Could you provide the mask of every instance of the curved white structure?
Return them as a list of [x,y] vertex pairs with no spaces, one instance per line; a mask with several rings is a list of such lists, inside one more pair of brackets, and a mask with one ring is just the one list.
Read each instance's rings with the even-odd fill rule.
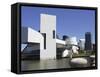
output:
[[78,49],[80,49],[76,46],[72,46],[72,49],[73,53],[79,54],[78,53]]
[[65,49],[62,55],[62,57],[64,57],[68,56],[70,51],[66,49],[66,51]]
[[[71,57],[72,57],[73,53],[78,54],[78,49],[80,49],[76,46],[72,46],[72,49],[71,50],[65,49],[63,52],[62,57],[65,57],[69,55]],[[73,52],[72,53],[72,51],[73,51]]]
[[81,65],[85,65],[89,62],[84,58],[73,58],[71,61],[72,64],[76,64],[79,65],[77,64]]

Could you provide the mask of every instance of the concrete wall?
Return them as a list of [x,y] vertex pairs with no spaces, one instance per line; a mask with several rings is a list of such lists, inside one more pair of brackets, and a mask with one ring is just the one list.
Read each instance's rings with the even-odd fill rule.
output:
[[[42,33],[46,33],[46,50],[45,48],[43,52],[40,52],[40,58],[43,59],[55,59],[56,57],[56,16],[52,15],[44,14],[40,14],[40,32]],[[53,30],[55,30],[55,38],[53,38]]]

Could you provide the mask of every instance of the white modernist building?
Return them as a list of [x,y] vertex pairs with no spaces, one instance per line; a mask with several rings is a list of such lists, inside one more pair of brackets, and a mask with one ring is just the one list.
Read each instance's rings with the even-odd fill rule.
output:
[[[22,32],[21,36],[22,34],[21,43],[24,44],[28,44],[29,50],[30,51],[34,51],[35,49],[35,51],[39,50],[40,58],[41,59],[56,59],[57,51],[56,49],[58,48],[62,48],[64,46],[69,43],[75,45],[77,45],[76,37],[73,37],[69,39],[68,39],[67,43],[65,40],[56,39],[56,17],[55,15],[41,14],[40,15],[40,32],[37,31],[29,27],[22,27],[21,34]],[[75,46],[72,48],[76,50]],[[23,52],[24,47],[22,50]],[[37,53],[36,51],[35,55]],[[76,51],[75,52],[76,54]]]
[[22,44],[24,44],[29,43],[27,44],[32,43],[38,43],[41,45],[36,47],[35,48],[35,49],[39,47],[40,47],[40,59],[55,59],[56,57],[56,16],[52,15],[44,14],[40,14],[40,32],[38,32],[33,29],[28,27],[29,28],[25,27],[22,27],[22,37],[21,41],[22,39]]

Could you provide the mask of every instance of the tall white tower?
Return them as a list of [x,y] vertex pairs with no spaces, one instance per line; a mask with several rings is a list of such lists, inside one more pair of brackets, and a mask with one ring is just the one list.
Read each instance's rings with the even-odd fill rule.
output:
[[56,16],[55,15],[41,14],[40,15],[40,32],[43,34],[44,38],[44,50],[40,52],[40,59],[55,59],[56,57]]

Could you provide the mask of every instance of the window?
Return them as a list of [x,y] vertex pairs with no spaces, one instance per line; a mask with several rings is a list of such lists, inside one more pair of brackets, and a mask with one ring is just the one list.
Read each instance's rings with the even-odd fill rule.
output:
[[46,49],[46,33],[42,33],[44,37],[44,49]]
[[55,30],[53,30],[53,38],[55,38]]

